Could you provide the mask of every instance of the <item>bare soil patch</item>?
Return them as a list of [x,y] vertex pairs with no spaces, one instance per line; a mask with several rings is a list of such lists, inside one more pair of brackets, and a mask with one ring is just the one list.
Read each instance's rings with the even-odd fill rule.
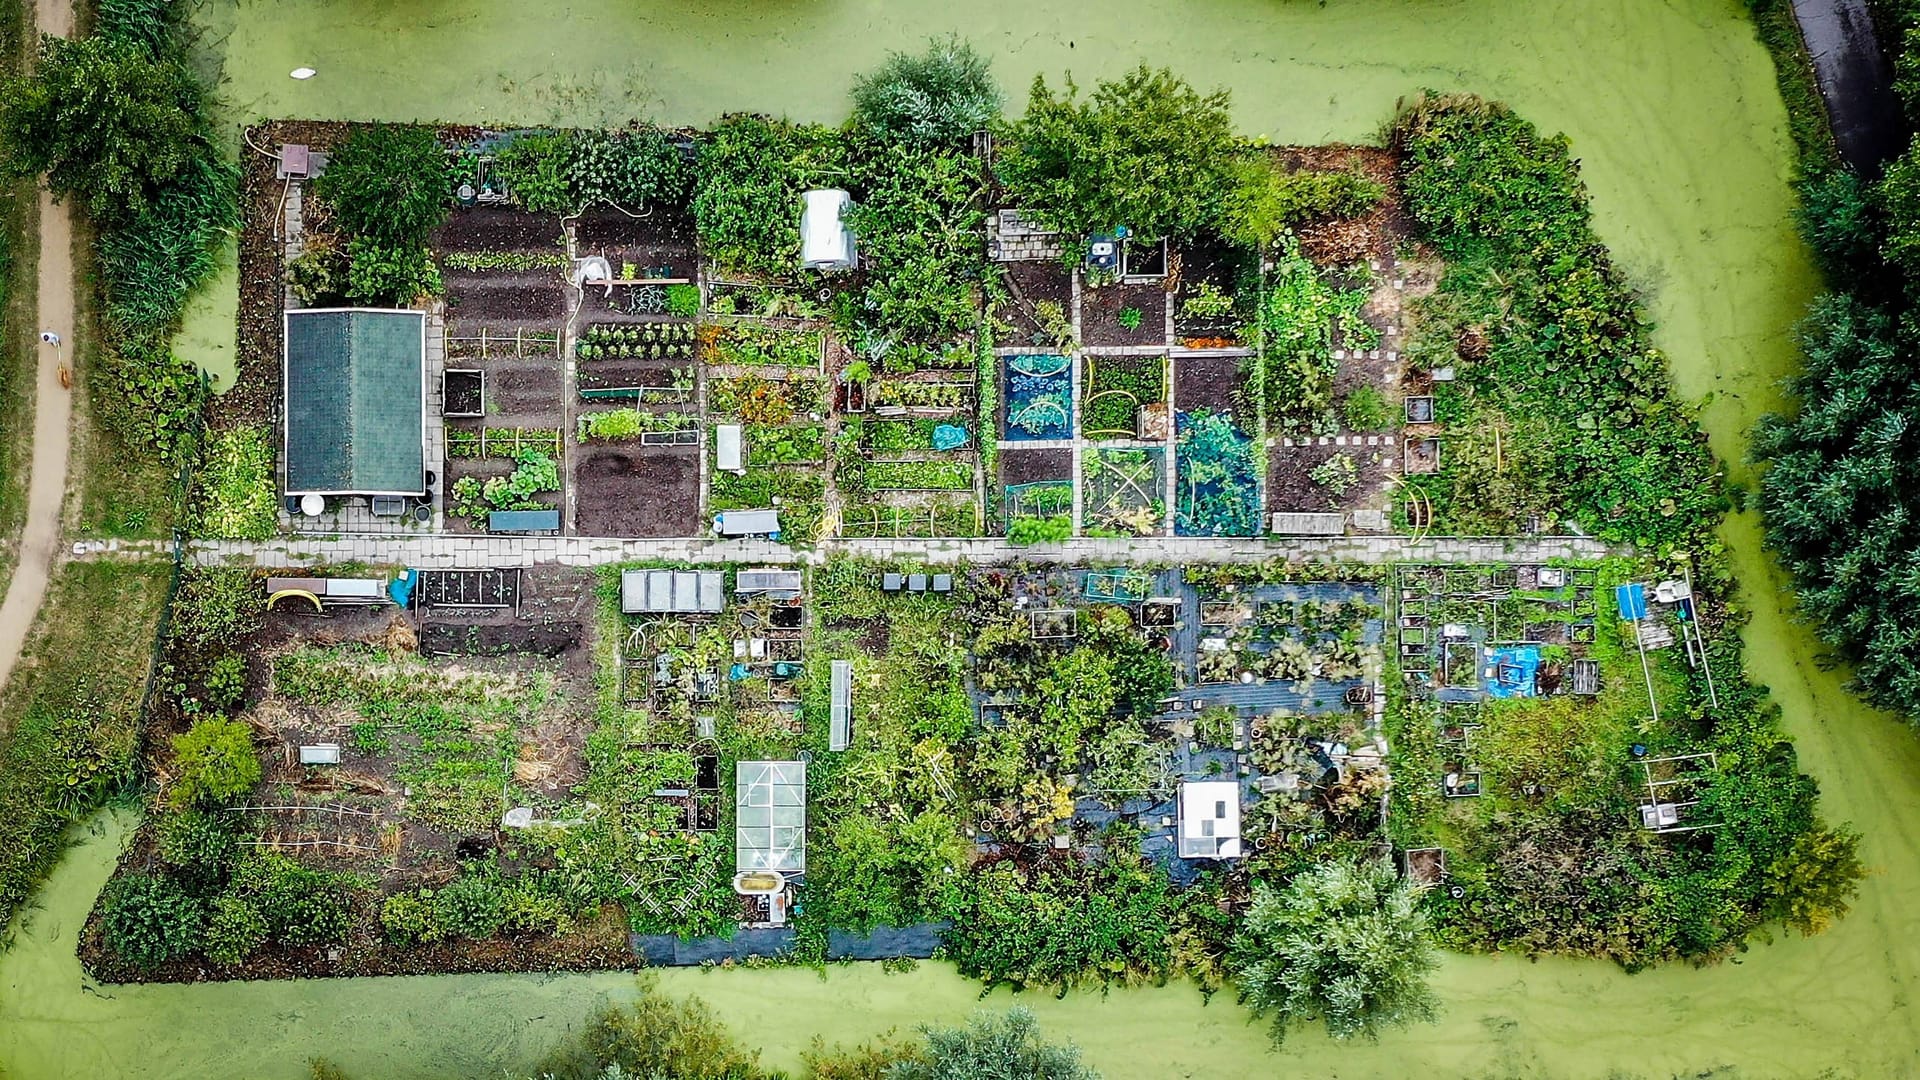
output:
[[[1117,284],[1085,289],[1081,293],[1081,333],[1083,344],[1090,346],[1146,346],[1167,344],[1166,321],[1168,296],[1165,286],[1157,284]],[[1123,313],[1138,312],[1139,323],[1130,330],[1122,321]]]
[[1005,347],[1034,347],[1037,337],[1044,343],[1041,324],[1036,315],[1036,305],[1046,302],[1058,305],[1063,317],[1070,317],[1072,280],[1070,271],[1057,262],[1049,260],[997,264],[1010,293],[1009,301],[995,309],[996,318],[1007,325],[996,339],[996,344]]
[[1217,411],[1233,411],[1239,404],[1240,391],[1243,381],[1242,367],[1247,361],[1239,357],[1225,356],[1176,356],[1172,362],[1174,374],[1174,406],[1178,411],[1188,412],[1206,409]]
[[576,456],[575,481],[578,490],[576,530],[581,535],[628,538],[694,536],[700,532],[699,497],[699,460],[697,447],[647,447],[636,444],[582,447]]

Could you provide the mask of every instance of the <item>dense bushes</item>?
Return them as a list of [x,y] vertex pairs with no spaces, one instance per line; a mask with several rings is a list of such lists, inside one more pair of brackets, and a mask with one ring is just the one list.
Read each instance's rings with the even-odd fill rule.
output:
[[1032,85],[1025,115],[1008,129],[996,162],[1011,201],[1057,230],[1073,235],[1109,232],[1124,225],[1143,238],[1192,235],[1217,217],[1220,193],[1231,188],[1236,145],[1224,90],[1204,95],[1168,71],[1140,67],[1116,81],[1102,82],[1083,100],[1071,79],[1058,97],[1038,75]]
[[[1873,183],[1843,165],[1806,161],[1799,222],[1835,292],[1816,301],[1799,330],[1805,364],[1789,385],[1798,407],[1793,415],[1768,416],[1756,428],[1753,453],[1768,465],[1759,493],[1770,542],[1794,577],[1800,609],[1813,620],[1822,638],[1856,669],[1854,688],[1871,702],[1913,718],[1920,713],[1920,637],[1915,631],[1920,594],[1912,569],[1920,552],[1920,503],[1913,418],[1920,399],[1920,339],[1909,309],[1920,292],[1920,142],[1913,144]],[[1910,132],[1920,118],[1912,93],[1920,63],[1920,9],[1909,3],[1887,4],[1887,22],[1899,33],[1897,66]]]
[[203,906],[169,877],[138,873],[124,875],[115,881],[105,897],[102,913],[103,934],[108,948],[139,967],[150,967],[190,954],[201,947],[204,918]]
[[350,235],[367,238],[387,248],[421,248],[449,212],[447,159],[432,128],[382,124],[357,127],[330,157],[326,170],[314,183],[315,193],[331,207],[339,225]]
[[140,0],[119,0],[102,9],[98,34],[80,39],[46,38],[36,73],[9,77],[0,88],[0,173],[18,178],[46,172],[54,193],[85,206],[97,225],[107,347],[89,376],[110,390],[98,396],[100,421],[133,452],[172,461],[188,453],[201,386],[194,368],[171,355],[166,343],[191,293],[215,268],[214,250],[237,223],[237,173],[213,140],[206,90],[188,64],[175,34],[178,13],[171,4]]
[[1321,1019],[1335,1039],[1374,1034],[1381,1028],[1432,1018],[1437,1002],[1425,979],[1437,964],[1426,936],[1426,918],[1418,907],[1419,889],[1384,862],[1333,861],[1297,875],[1283,890],[1260,884],[1234,941],[1232,966],[1241,1000],[1259,1014],[1272,1012],[1274,1041],[1280,1042],[1292,1026]]
[[261,765],[253,750],[251,726],[238,721],[209,718],[198,721],[184,734],[173,739],[176,774],[169,792],[172,802],[179,807],[220,805],[252,791],[261,779]]
[[697,183],[692,205],[703,251],[720,267],[739,271],[780,272],[794,266],[798,251],[798,197],[806,187],[799,166],[804,147],[814,138],[790,125],[752,116],[725,117],[698,150]]
[[[1544,137],[1505,106],[1471,97],[1428,95],[1405,107],[1393,126],[1406,207],[1422,233],[1450,261],[1437,298],[1424,308],[1414,357],[1433,364],[1463,362],[1465,427],[1474,427],[1482,403],[1516,421],[1546,424],[1548,484],[1566,492],[1561,512],[1597,536],[1656,549],[1697,541],[1727,508],[1705,440],[1688,407],[1671,394],[1664,359],[1650,344],[1644,316],[1590,227],[1586,195],[1564,137]],[[1432,487],[1436,504],[1475,498],[1472,490],[1447,489],[1454,477],[1444,470],[1438,477],[1411,481]]]
[[932,40],[923,54],[893,53],[877,71],[855,79],[853,123],[876,136],[896,144],[923,146],[953,145],[987,126],[1000,112],[1000,93],[990,74],[988,61],[955,36]]
[[1016,987],[1068,987],[1085,983],[1138,982],[1169,974],[1173,961],[1166,937],[1175,900],[1164,872],[1142,861],[1123,843],[1113,845],[1107,858],[1096,862],[1051,861],[1029,869],[1007,862],[996,863],[966,875],[955,888],[944,912],[954,923],[945,936],[947,952],[962,973],[992,986],[1004,983]]

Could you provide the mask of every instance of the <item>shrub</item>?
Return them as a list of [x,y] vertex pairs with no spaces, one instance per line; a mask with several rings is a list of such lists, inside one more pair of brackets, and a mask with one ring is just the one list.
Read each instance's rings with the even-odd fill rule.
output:
[[218,964],[229,966],[240,964],[268,940],[268,925],[263,915],[246,897],[226,895],[214,899],[209,906],[204,938],[203,950],[208,959]]
[[565,214],[573,209],[568,181],[569,137],[558,133],[532,133],[519,136],[496,154],[494,163],[495,175],[504,183],[513,202],[531,212]]
[[200,495],[195,534],[209,539],[266,540],[277,533],[279,508],[274,470],[275,452],[270,433],[265,427],[241,425],[215,433],[206,446],[198,479]]
[[435,916],[434,892],[423,889],[416,891],[394,893],[385,898],[382,904],[380,916],[382,926],[389,941],[402,946],[408,946],[440,939],[444,934]]
[[271,938],[292,946],[321,944],[343,940],[349,929],[349,891],[361,885],[354,876],[310,869],[279,853],[256,853],[244,859],[236,866],[233,881],[233,894],[250,900],[264,920]]
[[177,772],[169,793],[170,801],[177,807],[218,805],[232,800],[253,790],[261,780],[261,766],[254,750],[251,726],[238,721],[210,718],[196,721],[188,732],[172,739]]
[[953,34],[946,39],[932,38],[922,54],[892,53],[876,72],[855,79],[853,123],[889,141],[924,146],[956,143],[986,126],[1000,113],[1001,95],[990,74],[988,61]]
[[1107,858],[1095,863],[1047,862],[1029,869],[1005,861],[964,876],[944,903],[952,925],[943,938],[949,955],[962,973],[993,986],[1003,983],[1019,988],[1136,981],[1163,976],[1171,966],[1165,935],[1174,900],[1165,873],[1130,853],[1128,845],[1109,843]]
[[800,152],[799,138],[790,126],[751,116],[725,117],[698,151],[693,211],[702,246],[719,266],[733,270],[787,270],[797,254],[799,241],[796,200],[804,185],[794,164]]
[[202,89],[184,61],[171,54],[159,58],[139,42],[96,35],[77,39],[45,37],[36,74],[12,76],[0,84],[0,173],[16,180],[46,173],[53,192],[83,202],[96,220],[109,226],[133,220],[195,160],[210,153],[205,122],[197,111]]
[[567,141],[567,175],[573,211],[583,210],[603,202],[635,212],[660,205],[680,205],[690,196],[692,171],[688,157],[666,132],[650,127],[637,127],[611,133],[587,131],[573,133]]
[[1016,1006],[1002,1015],[976,1014],[965,1028],[926,1028],[927,1044],[923,1051],[892,1066],[887,1080],[983,1080],[988,1077],[1027,1080],[1100,1080],[1097,1073],[1081,1063],[1075,1047],[1048,1044],[1039,1040],[1038,1024],[1030,1010]]
[[497,880],[476,874],[465,874],[433,894],[433,923],[442,935],[458,935],[477,940],[490,938],[498,934],[506,920],[505,904]]
[[1437,964],[1426,936],[1426,920],[1418,906],[1419,887],[1401,879],[1385,861],[1359,862],[1345,860],[1319,865],[1300,874],[1283,890],[1257,883],[1252,904],[1234,940],[1230,964],[1242,1000],[1257,1014],[1273,1013],[1272,1037],[1278,1044],[1295,1025],[1320,1019],[1335,1039],[1374,1034],[1382,1027],[1432,1019],[1437,1002],[1425,979]]
[[201,946],[204,914],[201,905],[167,876],[133,872],[118,879],[108,891],[101,918],[105,945],[121,958],[146,969],[191,953]]
[[558,1080],[602,1080],[607,1076],[671,1077],[675,1080],[760,1080],[755,1054],[740,1045],[707,1006],[696,999],[675,1000],[648,989],[631,1005],[609,1007],[591,1020],[577,1039],[554,1052],[537,1073]]
[[162,818],[158,829],[159,851],[162,859],[179,870],[183,877],[201,885],[223,881],[238,849],[238,837],[222,815],[193,809],[172,811]]
[[355,303],[384,306],[407,306],[424,296],[436,296],[445,291],[439,271],[430,251],[422,247],[390,246],[371,238],[357,237],[348,243],[347,299]]
[[1084,102],[1069,78],[1064,96],[1056,97],[1041,76],[1034,79],[1025,116],[1011,126],[999,152],[998,170],[1015,203],[1034,212],[1047,225],[1073,236],[1108,232],[1125,225],[1144,239],[1191,235],[1217,217],[1219,193],[1228,187],[1235,149],[1226,91],[1203,95],[1167,70],[1142,66],[1117,81],[1100,83]]
[[450,181],[447,158],[431,128],[376,123],[355,129],[331,155],[326,171],[315,181],[315,193],[330,205],[340,226],[356,239],[364,238],[387,250],[406,251],[420,249],[449,212]]

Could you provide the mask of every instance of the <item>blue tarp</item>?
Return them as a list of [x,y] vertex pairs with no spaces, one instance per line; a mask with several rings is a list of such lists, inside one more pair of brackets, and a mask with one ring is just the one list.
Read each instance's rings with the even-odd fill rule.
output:
[[1618,586],[1616,590],[1616,604],[1621,617],[1629,621],[1638,621],[1646,618],[1648,613],[1645,586],[1635,583]]
[[1486,691],[1490,697],[1499,699],[1535,696],[1535,676],[1541,659],[1538,646],[1499,646],[1488,650],[1489,677],[1485,681]]

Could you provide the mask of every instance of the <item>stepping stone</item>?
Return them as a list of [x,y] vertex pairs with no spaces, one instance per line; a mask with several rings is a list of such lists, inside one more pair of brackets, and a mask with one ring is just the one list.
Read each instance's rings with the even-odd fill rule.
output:
[[1343,446],[1347,445],[1347,438],[1343,435],[1335,437],[1335,444],[1339,446]]
[[1346,350],[1342,349],[1335,349],[1333,352],[1333,358],[1337,360],[1342,360],[1346,359]]

